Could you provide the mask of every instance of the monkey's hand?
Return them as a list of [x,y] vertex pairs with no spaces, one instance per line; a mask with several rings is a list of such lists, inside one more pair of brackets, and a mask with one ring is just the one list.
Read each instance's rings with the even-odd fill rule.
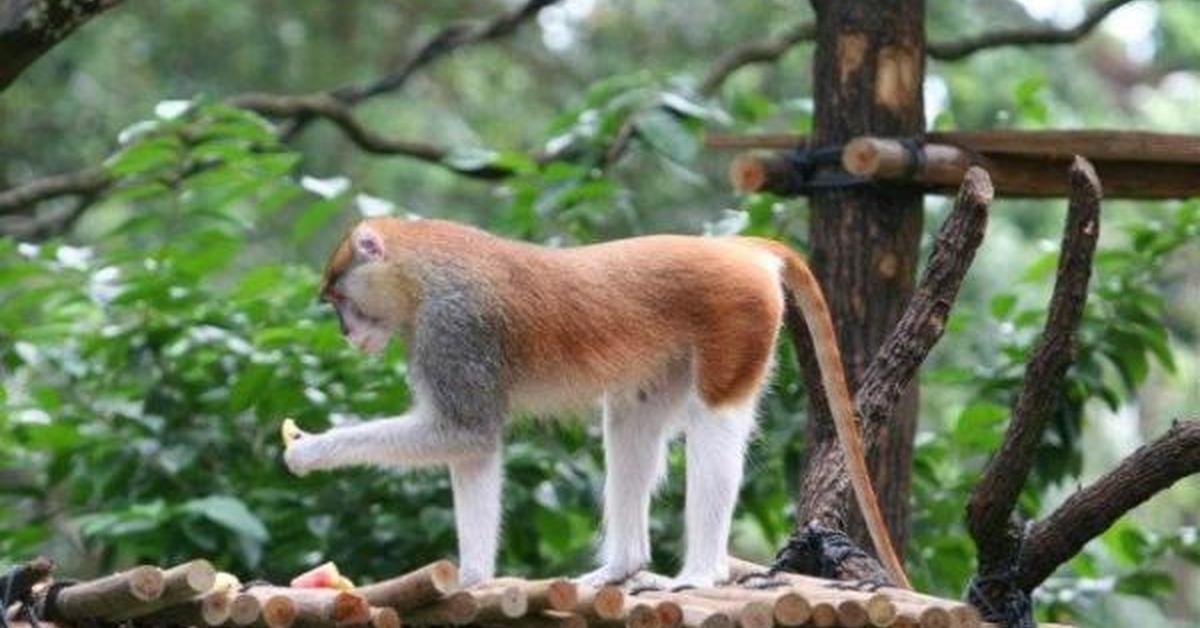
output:
[[284,459],[289,471],[298,476],[303,476],[315,468],[318,461],[317,451],[314,445],[313,436],[299,429],[292,418],[286,418],[281,425],[281,434],[284,446]]

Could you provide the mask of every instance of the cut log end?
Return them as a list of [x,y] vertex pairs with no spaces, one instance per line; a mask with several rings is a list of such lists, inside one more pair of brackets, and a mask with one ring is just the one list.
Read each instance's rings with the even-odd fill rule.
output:
[[361,596],[350,592],[340,591],[333,599],[331,610],[331,617],[337,625],[360,625],[370,623],[370,604]]
[[838,625],[838,613],[833,604],[826,602],[819,602],[812,607],[812,611],[810,617],[810,623],[818,628],[831,628]]
[[665,599],[659,602],[654,604],[654,613],[653,621],[658,622],[658,626],[665,628],[679,628],[683,623],[683,609],[678,604]]
[[737,624],[731,616],[727,613],[718,611],[710,614],[703,619],[699,624],[699,628],[735,628]]
[[255,596],[247,593],[240,593],[234,597],[230,605],[230,615],[229,619],[237,626],[247,626],[256,622],[261,615],[261,604]]
[[897,616],[897,610],[894,604],[889,597],[881,593],[876,593],[867,599],[864,604],[869,624],[873,626],[891,626]]
[[774,615],[772,605],[758,601],[752,601],[743,605],[737,614],[737,624],[742,628],[772,628],[774,624]]
[[430,581],[434,589],[446,596],[447,595],[458,591],[460,587],[459,576],[457,566],[452,562],[445,560],[440,560],[427,566]]
[[230,591],[219,591],[205,595],[200,605],[200,611],[203,621],[209,626],[217,626],[225,623],[230,620],[232,611],[232,604],[234,597]]
[[370,610],[370,624],[371,628],[401,628],[401,621],[399,615],[394,609],[385,607],[372,607]]
[[296,606],[290,598],[280,595],[273,595],[261,602],[260,617],[268,628],[288,628],[294,623],[297,613]]
[[848,143],[843,150],[842,159],[843,168],[848,172],[857,176],[873,176],[880,170],[881,146],[874,138],[860,137]]
[[776,622],[783,626],[798,626],[807,622],[811,614],[811,607],[806,598],[796,592],[789,592],[777,597],[774,608],[774,617]]
[[546,594],[547,603],[550,609],[559,611],[568,612],[573,611],[576,607],[578,603],[578,593],[576,585],[572,582],[564,579],[553,580],[548,586]]
[[954,624],[951,614],[943,607],[930,605],[921,610],[918,616],[919,624],[922,628],[952,628]]
[[147,601],[156,600],[163,592],[165,583],[164,572],[155,566],[140,566],[128,571],[129,591],[137,600]]
[[767,166],[759,155],[750,153],[737,156],[730,165],[729,172],[729,177],[732,185],[737,192],[744,193],[754,193],[763,189],[767,181]]
[[614,620],[619,619],[622,615],[623,608],[625,603],[625,596],[623,591],[618,587],[610,585],[601,586],[596,592],[592,602],[593,609],[596,615],[603,619]]
[[867,610],[864,604],[857,600],[843,600],[837,604],[836,608],[837,624],[845,628],[861,628],[867,625],[869,621]]

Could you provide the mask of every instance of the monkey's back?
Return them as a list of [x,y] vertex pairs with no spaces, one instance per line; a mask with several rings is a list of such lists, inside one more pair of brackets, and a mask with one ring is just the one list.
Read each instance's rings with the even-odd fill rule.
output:
[[679,236],[648,236],[568,249],[552,249],[516,243],[501,245],[501,250],[514,247],[488,264],[494,274],[517,390],[528,389],[530,397],[584,402],[616,386],[636,386],[680,359],[692,359],[700,396],[713,407],[738,402],[756,391],[767,373],[784,306],[777,257],[740,239]]

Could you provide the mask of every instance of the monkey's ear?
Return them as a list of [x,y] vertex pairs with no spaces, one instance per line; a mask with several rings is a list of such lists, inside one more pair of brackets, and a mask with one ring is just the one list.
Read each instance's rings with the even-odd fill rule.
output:
[[382,238],[372,229],[368,227],[360,227],[354,231],[352,238],[354,248],[356,255],[368,261],[378,261],[383,259],[385,250]]

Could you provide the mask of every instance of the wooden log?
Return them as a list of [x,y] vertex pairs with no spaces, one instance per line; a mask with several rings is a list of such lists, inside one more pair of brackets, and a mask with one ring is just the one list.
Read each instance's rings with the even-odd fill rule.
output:
[[143,604],[133,605],[106,618],[112,621],[123,621],[150,614],[167,607],[179,604],[207,592],[212,589],[215,581],[216,571],[208,560],[198,559],[167,569],[162,573],[163,581],[161,593],[154,599]]
[[449,561],[441,560],[399,577],[357,588],[354,591],[368,600],[371,605],[392,607],[402,614],[408,611],[434,602],[459,590],[458,571],[456,566]]
[[[1093,162],[1108,198],[1168,199],[1200,196],[1200,138],[1193,136],[1165,136],[1158,134],[1107,132],[1043,132],[999,131],[995,132],[952,132],[927,134],[922,152],[924,164],[913,163],[912,156],[898,140],[885,138],[856,138],[843,149],[843,165],[847,171],[876,181],[903,180],[915,169],[911,181],[932,193],[954,195],[968,166],[979,165],[988,170],[998,196],[1025,198],[1066,197],[1071,189],[1065,173],[1076,154]],[[786,153],[751,152],[737,156],[730,167],[730,177],[735,189],[743,193],[763,191],[784,195],[803,194],[803,184]],[[720,147],[791,147],[807,145],[807,137],[785,135],[756,138],[718,138],[709,145]]]
[[402,623],[396,610],[389,607],[371,607],[369,625],[373,628],[401,628]]
[[590,620],[618,621],[624,618],[625,594],[619,587],[608,585],[599,587],[577,586],[577,604],[574,611]]
[[948,610],[943,605],[912,603],[907,601],[897,603],[898,615],[914,618],[920,628],[959,628],[958,623]]
[[660,600],[653,603],[653,615],[654,619],[661,628],[680,628],[683,623],[683,610],[677,602],[670,600]]
[[969,604],[962,604],[948,607],[949,612],[961,628],[980,628],[983,623],[981,616],[978,610]]
[[972,164],[972,157],[965,151],[955,146],[936,144],[927,144],[917,150],[920,155],[915,155],[899,141],[868,137],[860,137],[849,142],[842,151],[842,166],[851,174],[869,179],[886,180],[912,179],[927,184],[950,186],[959,186],[966,171]]
[[230,621],[232,602],[236,594],[231,589],[221,589],[177,603],[171,606],[137,617],[132,623],[139,626],[218,626]]
[[[360,625],[370,622],[370,605],[364,597],[354,592],[322,588],[291,588],[267,586],[254,587],[248,591],[259,595],[260,602],[263,596],[280,596],[291,600],[293,608],[293,622],[298,626]],[[268,615],[267,604],[263,604],[263,617]]]
[[799,626],[807,621],[811,612],[810,601],[797,591],[788,589],[775,591],[747,589],[732,587],[711,587],[687,590],[687,594],[695,596],[722,600],[743,601],[754,601],[764,603],[770,606],[774,622],[782,626]]
[[64,587],[51,599],[47,600],[41,615],[52,621],[78,621],[107,619],[135,608],[144,608],[162,594],[164,583],[163,571],[154,566],[139,566],[128,570],[95,580]]
[[253,587],[243,592],[256,599],[259,613],[252,623],[246,625],[269,628],[289,628],[295,622],[297,615],[296,603],[290,596],[282,594],[280,587]]
[[236,626],[248,626],[257,623],[262,613],[262,608],[258,597],[250,593],[241,592],[235,595],[230,605],[230,621]]
[[458,591],[438,600],[431,604],[407,611],[400,610],[403,622],[418,625],[460,625],[470,623],[475,619],[479,611],[479,605],[474,595],[466,591]]
[[680,617],[680,624],[686,628],[733,628],[737,623],[736,614],[742,604],[689,596],[686,592],[646,591],[637,593],[637,597],[659,602],[664,602],[675,605],[666,612],[673,613],[677,607]]
[[520,587],[525,593],[528,600],[528,610],[531,615],[546,610],[551,610],[563,612],[573,612],[578,606],[578,593],[576,584],[566,579],[552,579],[528,581],[514,578],[498,578],[489,582]]
[[485,623],[491,621],[497,621],[522,617],[526,615],[529,607],[527,594],[524,589],[518,586],[501,584],[489,586],[485,585],[467,591],[475,598],[479,608],[477,617],[477,621]]
[[519,620],[520,628],[587,628],[587,622],[582,616],[575,613],[550,610],[527,615]]
[[809,620],[811,624],[817,628],[828,628],[838,625],[838,615],[837,608],[831,603],[827,601],[823,601],[813,603]]
[[750,193],[765,192],[785,196],[792,196],[802,193],[803,181],[796,171],[794,162],[783,153],[766,153],[757,151],[742,154],[736,157],[729,167],[729,178],[734,189],[741,193]]

